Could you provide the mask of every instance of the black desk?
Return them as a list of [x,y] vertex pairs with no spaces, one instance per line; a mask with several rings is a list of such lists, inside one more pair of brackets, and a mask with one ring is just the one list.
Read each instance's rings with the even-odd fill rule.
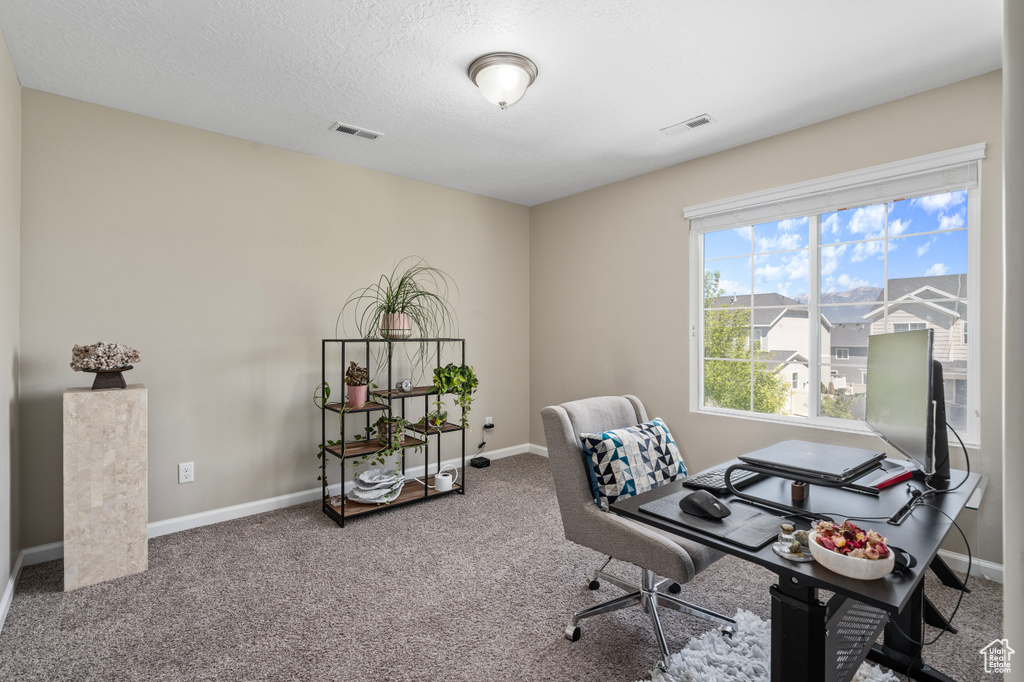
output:
[[[936,554],[952,525],[949,519],[931,507],[917,507],[901,526],[888,525],[885,520],[908,500],[905,483],[882,490],[878,497],[838,488],[808,486],[809,495],[803,506],[808,512],[828,514],[838,522],[850,517],[862,528],[873,529],[917,558],[917,565],[904,573],[870,581],[853,580],[834,573],[814,563],[794,563],[777,556],[769,545],[757,551],[747,550],[691,528],[640,511],[639,506],[684,488],[678,481],[612,504],[611,511],[636,521],[682,536],[767,568],[779,576],[778,584],[771,587],[772,611],[772,680],[793,682],[850,679],[865,657],[919,680],[950,682],[950,678],[924,664],[919,644],[924,639],[923,621],[935,624],[936,616],[923,592],[923,576],[930,566],[945,584],[956,584],[957,578]],[[927,500],[954,519],[961,512],[981,477],[973,473],[958,490]],[[790,480],[770,477],[742,490],[746,494],[790,504]],[[836,594],[826,605],[818,600],[818,589],[830,590]],[[951,487],[962,481],[967,472],[953,470]],[[872,644],[884,626],[884,646]],[[730,504],[745,504],[729,496],[722,497]],[[884,517],[868,521],[863,517]],[[797,527],[809,527],[797,521]],[[915,488],[923,485],[913,480]]]

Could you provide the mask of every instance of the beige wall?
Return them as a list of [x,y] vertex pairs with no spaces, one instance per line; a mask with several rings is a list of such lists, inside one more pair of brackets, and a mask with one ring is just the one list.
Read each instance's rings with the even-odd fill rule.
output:
[[[1021,255],[1024,251],[1024,173],[1024,2],[1004,2],[1003,42],[1004,94],[1003,104],[1005,147],[1003,187],[1014,191],[1005,191],[1003,261],[1006,298],[1004,305],[1006,325],[1002,350],[1005,365],[1003,390],[1006,400],[1003,406],[1004,424],[1003,443],[1005,451],[1003,488],[1006,501],[1005,518],[1014,520],[1004,528],[1005,572],[1003,636],[1010,641],[1024,641],[1024,611],[1020,608],[1024,600],[1024,532],[1017,520],[1024,516],[1024,497],[1020,493],[1024,475],[1023,447],[1024,425],[1018,388],[1024,381],[1024,359],[1020,351],[1020,342],[1024,335],[1024,270],[1021,266]],[[1010,682],[1024,680],[1024,666],[1018,665],[1005,678]]]
[[[982,173],[981,296],[981,451],[972,451],[972,465],[994,478],[981,511],[962,514],[975,554],[992,561],[1001,561],[1001,318],[1001,175],[1002,153],[1000,74],[995,72],[531,208],[531,442],[544,443],[539,411],[546,405],[594,395],[632,393],[642,398],[650,415],[664,417],[680,440],[688,466],[698,470],[789,437],[868,447],[879,443],[871,437],[690,412],[689,400],[688,224],[682,217],[683,207],[980,142],[989,143]],[[950,542],[949,548],[963,553],[962,543]]]
[[[316,487],[320,419],[310,397],[320,375],[320,339],[333,337],[336,314],[350,292],[373,281],[399,257],[416,253],[451,274],[461,287],[460,319],[469,357],[481,379],[469,442],[475,443],[485,416],[493,416],[498,428],[488,433],[489,450],[528,441],[529,210],[519,206],[26,89],[24,93],[22,280],[22,544],[32,546],[61,539],[61,394],[67,387],[89,385],[93,376],[73,373],[68,366],[72,345],[116,340],[138,348],[144,360],[126,378],[147,385],[150,393],[150,522]],[[177,485],[177,463],[195,461],[196,483]]]
[[20,548],[17,505],[19,348],[20,327],[19,300],[20,256],[21,156],[21,87],[4,39],[0,33],[0,595],[6,586],[13,563]]

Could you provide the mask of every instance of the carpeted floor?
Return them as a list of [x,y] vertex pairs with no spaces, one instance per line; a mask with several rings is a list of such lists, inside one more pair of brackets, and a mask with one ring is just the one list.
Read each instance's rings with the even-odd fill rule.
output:
[[[63,594],[61,561],[24,568],[0,641],[0,680],[86,681],[155,680],[287,680],[346,681],[635,680],[647,677],[659,654],[651,629],[640,609],[623,611],[584,621],[582,641],[570,643],[561,634],[572,612],[619,593],[613,586],[590,593],[582,577],[601,560],[594,552],[564,541],[546,458],[523,455],[495,461],[488,470],[469,469],[469,493],[391,510],[337,527],[312,503],[150,540],[150,569],[144,573]],[[962,681],[996,679],[983,673],[979,649],[1001,635],[1002,591],[998,584],[974,579],[955,623],[961,635],[946,635],[927,652],[930,664]],[[768,620],[771,573],[727,557],[685,587],[683,596],[731,615],[742,607]],[[670,611],[662,615],[671,649],[677,651],[712,624]],[[958,594],[931,581],[927,591],[942,612],[949,612]]]

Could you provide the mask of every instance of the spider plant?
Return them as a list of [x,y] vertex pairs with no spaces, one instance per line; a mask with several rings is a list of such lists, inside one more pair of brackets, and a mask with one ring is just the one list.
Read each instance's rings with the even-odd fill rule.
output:
[[386,316],[407,315],[410,333],[420,341],[412,359],[415,367],[423,368],[430,356],[430,345],[426,339],[450,337],[457,333],[457,318],[449,298],[452,293],[458,294],[458,288],[448,273],[429,265],[422,257],[410,256],[400,260],[389,274],[381,275],[377,282],[355,291],[345,302],[336,320],[336,334],[340,333],[343,316],[351,309],[360,338],[399,338],[398,334],[382,325]]

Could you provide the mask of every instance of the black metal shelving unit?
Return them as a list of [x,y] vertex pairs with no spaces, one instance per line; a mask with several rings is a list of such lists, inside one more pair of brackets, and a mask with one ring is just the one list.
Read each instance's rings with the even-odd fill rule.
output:
[[[346,460],[386,449],[376,441],[347,439],[346,433],[354,430],[347,427],[363,419],[365,428],[370,426],[374,413],[388,412],[409,419],[406,415],[418,411],[414,402],[422,398],[424,416],[430,411],[430,400],[437,393],[433,385],[414,387],[407,393],[394,389],[394,358],[396,348],[404,344],[425,342],[433,345],[436,366],[441,366],[442,351],[451,346],[457,346],[446,356],[465,364],[465,340],[458,338],[442,338],[430,339],[411,338],[407,339],[322,339],[322,382],[328,382],[328,350],[333,347],[340,350],[340,372],[336,386],[344,387],[343,377],[348,364],[349,348],[361,348],[367,366],[371,368],[371,382],[381,385],[380,378],[387,374],[382,387],[369,391],[386,403],[369,402],[352,407],[343,402],[328,403],[321,408],[321,443],[324,454],[321,459],[322,511],[343,528],[347,519],[454,493],[465,495],[466,452],[466,429],[461,426],[462,414],[457,422],[446,421],[443,425],[428,428],[415,424],[408,427],[402,444],[401,471],[405,476],[407,453],[412,449],[421,448],[424,471],[424,485],[408,477],[400,494],[391,502],[384,504],[364,504],[348,500],[345,495],[346,473]],[[438,492],[430,487],[433,483],[430,458],[432,436],[436,447],[434,473],[442,466],[441,451],[442,438],[454,439],[453,433],[460,433],[459,477],[450,491]],[[328,489],[327,462],[330,454],[339,461],[341,494],[339,504],[333,504]],[[327,446],[328,414],[337,415],[341,445]],[[380,373],[375,381],[371,360],[375,355],[386,358],[377,369]]]

